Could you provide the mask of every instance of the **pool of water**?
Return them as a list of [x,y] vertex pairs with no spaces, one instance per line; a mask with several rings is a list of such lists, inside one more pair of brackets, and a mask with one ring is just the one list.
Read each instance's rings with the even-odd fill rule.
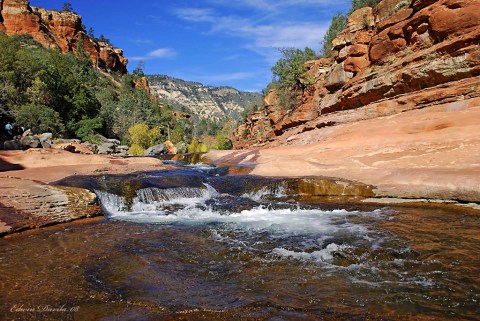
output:
[[224,170],[204,165],[197,165],[170,171],[147,173],[136,175],[68,179],[63,184],[88,187],[97,192],[107,217],[102,220],[59,226],[0,240],[0,315],[17,320],[316,320],[480,320],[480,220],[477,213],[436,206],[424,207],[378,207],[346,203],[305,202],[291,192],[283,181],[243,176],[228,176]]

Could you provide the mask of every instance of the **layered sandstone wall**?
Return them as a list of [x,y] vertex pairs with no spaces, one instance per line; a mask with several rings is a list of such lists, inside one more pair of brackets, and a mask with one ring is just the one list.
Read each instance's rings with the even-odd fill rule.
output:
[[[314,83],[298,96],[299,107],[293,110],[285,110],[274,100],[275,93],[270,93],[265,102],[265,108],[249,117],[233,135],[234,147],[240,149],[255,146],[272,146],[296,133],[341,124],[346,119],[353,119],[351,109],[360,116],[356,118],[373,118],[437,104],[479,96],[478,84],[480,80],[480,2],[476,0],[415,0],[411,3],[397,0],[384,0],[375,8],[365,7],[352,13],[345,28],[333,42],[333,60],[322,59],[306,63],[309,75],[314,77]],[[409,99],[401,99],[408,94]]]
[[63,12],[48,10],[42,8],[30,7],[28,0],[0,0],[0,30],[9,35],[22,34],[27,34],[32,36],[34,40],[49,48],[57,48],[62,52],[77,52],[81,47],[89,55],[92,60],[99,68],[110,71],[118,72],[122,74],[127,73],[127,65],[128,61],[123,55],[123,51],[108,44],[93,39],[88,36],[82,26],[82,18],[78,14],[71,12]]

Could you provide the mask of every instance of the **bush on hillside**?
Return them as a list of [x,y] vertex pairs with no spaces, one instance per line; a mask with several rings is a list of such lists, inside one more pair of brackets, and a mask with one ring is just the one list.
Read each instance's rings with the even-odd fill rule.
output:
[[63,129],[63,125],[60,119],[60,115],[55,111],[53,109],[43,105],[28,104],[20,107],[15,113],[16,125],[22,126],[26,129],[31,129],[33,133],[38,134],[42,133],[49,132],[56,134],[60,133]]
[[332,42],[345,27],[346,26],[347,16],[340,14],[342,13],[337,13],[333,18],[328,30],[327,31],[322,42],[323,49],[322,50],[322,57],[331,57],[333,49]]

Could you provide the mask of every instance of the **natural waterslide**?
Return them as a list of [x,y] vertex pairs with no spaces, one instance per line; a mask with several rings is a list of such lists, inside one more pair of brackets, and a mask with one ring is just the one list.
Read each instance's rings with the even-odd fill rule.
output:
[[115,320],[155,320],[170,319],[231,320],[235,319],[268,320],[277,318],[287,320],[345,319],[442,320],[446,318],[474,320],[478,318],[480,249],[478,213],[441,206],[420,207],[408,206],[395,207],[330,200],[326,202],[300,194],[298,180],[268,179],[250,176],[229,176],[225,170],[203,164],[176,169],[119,176],[74,177],[63,180],[59,184],[93,189],[100,199],[106,219],[54,227],[24,235],[0,239],[0,310],[8,319]]

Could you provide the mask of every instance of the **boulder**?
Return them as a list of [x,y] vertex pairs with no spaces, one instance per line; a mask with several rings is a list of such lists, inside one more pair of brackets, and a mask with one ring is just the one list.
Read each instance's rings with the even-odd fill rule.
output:
[[154,156],[163,155],[168,153],[168,148],[163,144],[158,144],[147,149],[144,153],[145,156]]
[[4,142],[4,149],[7,150],[22,150],[22,146],[19,140],[9,140]]
[[100,154],[114,154],[115,152],[115,146],[117,146],[113,143],[110,143],[107,142],[97,145],[97,153]]
[[34,148],[38,148],[42,146],[40,140],[35,136],[25,136],[20,139],[20,144],[22,145],[22,149],[27,150],[25,149]]
[[42,148],[51,148],[53,135],[52,133],[42,133],[44,134],[36,135],[36,136],[40,141]]
[[36,135],[36,136],[40,141],[42,143],[46,141],[51,141],[53,137],[53,134],[51,133],[42,133],[44,134]]
[[81,143],[81,141],[77,139],[55,139],[57,140],[53,140],[53,145],[62,144],[76,143],[79,144]]
[[110,139],[103,136],[102,135],[98,135],[100,139],[101,143],[107,143],[112,144],[116,146],[120,145],[122,143],[119,140],[115,139]]
[[76,142],[73,142],[69,143],[65,143],[55,144],[51,146],[51,148],[64,150],[72,153],[85,154],[93,154],[92,150],[91,150],[86,146],[82,144]]
[[166,147],[168,150],[168,154],[177,154],[177,149],[174,144],[170,141],[167,141],[164,143]]
[[344,63],[341,63],[336,65],[328,76],[325,83],[325,87],[331,92],[337,91],[338,90],[349,80],[353,77],[353,73],[349,72],[346,72],[344,67]]

